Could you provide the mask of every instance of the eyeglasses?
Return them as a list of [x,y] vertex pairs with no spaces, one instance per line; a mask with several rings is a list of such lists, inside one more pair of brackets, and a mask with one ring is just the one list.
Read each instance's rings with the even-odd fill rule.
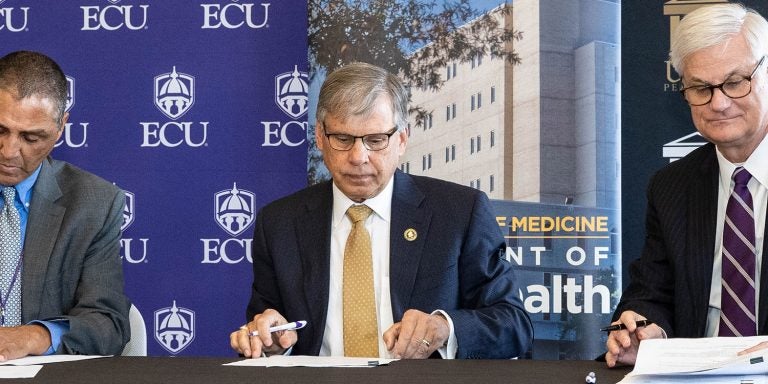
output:
[[340,151],[347,151],[352,149],[357,138],[360,138],[366,150],[374,151],[378,151],[386,149],[389,143],[390,137],[398,131],[397,127],[392,128],[389,132],[383,133],[370,134],[361,136],[357,136],[346,134],[338,134],[328,133],[325,130],[326,125],[323,123],[324,134],[330,143],[331,148]]
[[759,61],[754,69],[749,76],[738,79],[734,79],[715,85],[693,85],[680,90],[687,102],[693,106],[699,106],[707,104],[711,101],[715,89],[719,89],[726,96],[732,99],[742,98],[748,95],[751,91],[751,81],[757,70],[765,60],[765,54]]

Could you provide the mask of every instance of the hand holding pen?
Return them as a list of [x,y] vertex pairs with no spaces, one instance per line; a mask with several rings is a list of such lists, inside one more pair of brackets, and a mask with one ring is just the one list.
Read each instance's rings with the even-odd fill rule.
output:
[[634,365],[637,355],[640,342],[644,340],[658,338],[666,338],[664,330],[652,321],[647,319],[642,315],[630,310],[622,312],[618,319],[618,323],[602,328],[601,331],[609,332],[606,343],[607,352],[605,357],[608,367],[613,367],[617,365]]
[[285,332],[287,331],[300,329],[306,325],[306,321],[297,321],[290,323],[277,311],[273,309],[268,309],[263,312],[255,315],[251,321],[230,334],[230,345],[236,352],[248,358],[260,357],[265,355],[282,354],[298,342],[298,336],[297,332]]

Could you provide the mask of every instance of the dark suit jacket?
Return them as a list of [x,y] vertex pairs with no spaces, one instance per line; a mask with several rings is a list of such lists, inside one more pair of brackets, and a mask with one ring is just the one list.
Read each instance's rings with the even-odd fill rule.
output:
[[102,179],[63,162],[48,158],[43,162],[41,171],[33,188],[23,252],[22,322],[63,318],[69,320],[70,330],[63,337],[57,353],[110,355],[119,354],[130,337],[128,314],[130,304],[124,293],[124,284],[119,249],[120,228],[123,220],[124,195],[118,188]]
[[[506,246],[485,194],[476,190],[439,180],[407,175],[398,171],[395,175],[393,196],[390,250],[390,281],[393,318],[398,323],[407,309],[417,309],[428,313],[438,309],[445,310],[452,318],[458,343],[457,358],[508,358],[522,355],[529,349],[532,339],[532,325],[518,297],[510,264],[504,260]],[[330,243],[332,208],[332,182],[325,182],[308,188],[266,206],[259,213],[253,241],[253,257],[254,279],[251,299],[247,309],[247,320],[269,308],[276,309],[289,320],[308,320],[308,326],[298,332],[298,341],[293,350],[294,354],[317,355],[320,351],[326,319],[329,289]],[[419,233],[415,241],[406,241],[402,235],[407,228],[413,228]]]
[[[714,144],[706,144],[683,158],[668,165],[652,177],[647,191],[648,203],[646,218],[646,242],[641,257],[630,265],[630,283],[625,291],[614,315],[615,320],[624,310],[632,310],[654,321],[666,331],[669,337],[705,337],[708,306],[711,287],[715,244],[719,172]],[[768,334],[768,262],[764,254],[761,269],[758,328],[758,334]],[[768,225],[762,252],[768,251]]]

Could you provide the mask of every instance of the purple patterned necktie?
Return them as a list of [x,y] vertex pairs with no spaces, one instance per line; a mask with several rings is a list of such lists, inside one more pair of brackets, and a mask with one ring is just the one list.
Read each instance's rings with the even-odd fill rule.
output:
[[742,167],[737,167],[732,176],[735,184],[727,204],[723,234],[721,313],[719,332],[719,336],[756,336],[755,297],[755,266],[756,262],[755,245],[755,230],[752,197],[746,185],[753,176]]

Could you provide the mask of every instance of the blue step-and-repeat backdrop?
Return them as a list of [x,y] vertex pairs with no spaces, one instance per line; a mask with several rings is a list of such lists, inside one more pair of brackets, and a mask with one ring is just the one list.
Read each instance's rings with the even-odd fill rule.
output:
[[52,156],[75,164],[116,184],[127,193],[121,255],[125,271],[126,291],[146,321],[149,355],[232,355],[227,335],[243,323],[252,275],[249,257],[255,212],[266,203],[306,185],[307,38],[305,1],[258,2],[246,0],[71,0],[0,0],[0,56],[16,50],[35,50],[47,54],[61,65],[70,83],[69,123]]

